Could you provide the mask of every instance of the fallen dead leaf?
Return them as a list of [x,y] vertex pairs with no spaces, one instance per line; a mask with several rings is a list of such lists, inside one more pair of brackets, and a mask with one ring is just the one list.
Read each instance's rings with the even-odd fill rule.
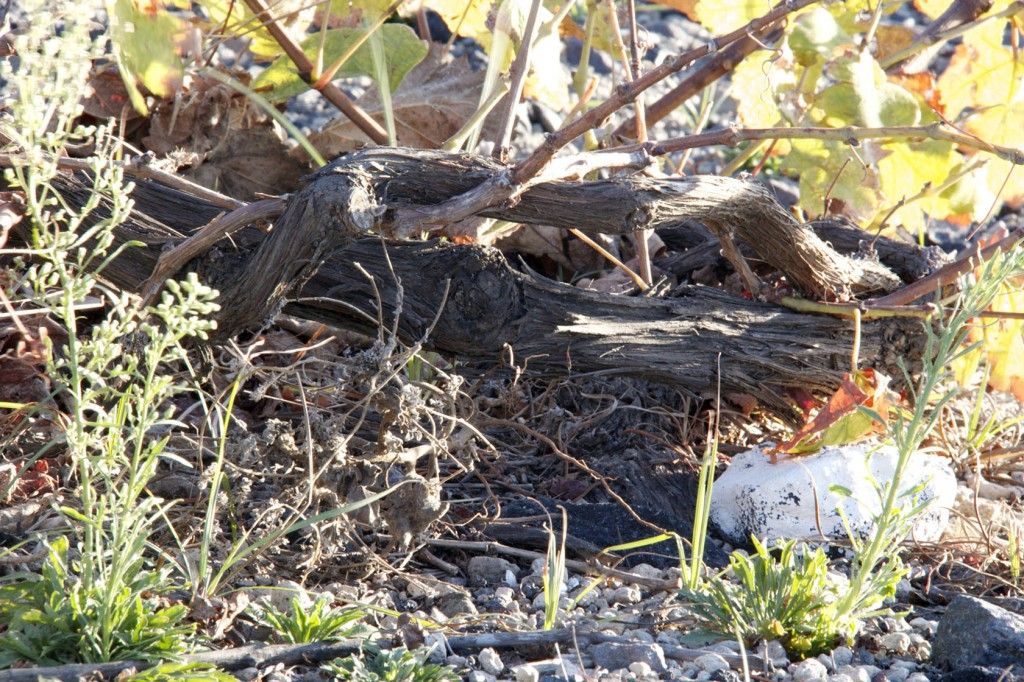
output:
[[[398,145],[420,148],[438,148],[464,124],[477,108],[484,76],[483,72],[472,72],[466,58],[449,59],[440,46],[434,45],[425,59],[412,69],[392,95]],[[370,139],[348,119],[342,116],[329,123],[309,138],[325,158],[331,158],[368,144]],[[377,90],[374,85],[358,100],[358,104],[380,123],[384,121]]]

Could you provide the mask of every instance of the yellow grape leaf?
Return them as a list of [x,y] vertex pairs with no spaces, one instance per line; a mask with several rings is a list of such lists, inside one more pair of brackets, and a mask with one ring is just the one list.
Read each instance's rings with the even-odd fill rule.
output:
[[[914,0],[914,7],[923,14],[932,19],[936,18],[940,15],[948,8],[960,0]],[[992,13],[1001,11],[1007,7],[1012,0],[996,0],[987,13]]]
[[[881,144],[883,156],[877,163],[881,191],[888,205],[893,206],[902,200],[914,197],[927,187],[937,187],[946,181],[951,171],[959,165],[960,159],[952,144],[944,141],[926,140],[919,142],[906,142],[894,141]],[[938,195],[927,195],[905,205],[896,210],[889,219],[889,224],[900,224],[912,233],[925,229],[926,214],[941,219],[953,212],[948,198]]]
[[708,31],[715,35],[721,35],[742,27],[754,19],[764,15],[769,11],[774,3],[769,0],[698,0],[694,11],[697,21],[703,25]]
[[698,0],[652,0],[655,4],[674,9],[685,15],[691,20],[696,21],[697,17],[695,9]]
[[[249,50],[258,61],[269,61],[281,55],[282,51],[277,42],[255,17],[242,0],[199,0],[199,4],[209,12],[212,25],[218,31],[227,35],[234,35],[251,39]],[[315,15],[317,4],[301,0],[277,0],[269,5],[271,14],[282,28],[298,43],[306,36],[307,30]]]
[[[1018,101],[1010,105],[997,105],[969,117],[966,122],[965,129],[990,143],[1019,149],[1024,147],[1024,101]],[[993,201],[1003,202],[1016,208],[1024,204],[1024,169],[996,157],[991,157],[984,167],[986,178],[981,188],[985,191],[981,198],[986,212]]]
[[[890,381],[889,377],[868,367],[844,376],[840,384],[825,406],[788,441],[780,444],[773,452],[799,455],[813,453],[824,447],[848,444],[885,429],[890,406],[897,397],[888,388]],[[880,422],[860,408],[871,411],[880,418]]]
[[[988,385],[993,389],[1012,393],[1018,401],[1024,403],[1024,319],[981,318],[973,320],[969,323],[966,343],[979,344],[973,349],[955,360],[952,367],[955,380],[963,386],[970,386],[982,359],[987,361],[989,368]],[[1018,278],[1003,284],[993,300],[989,310],[1019,314],[1024,312],[1024,278]]]
[[989,21],[965,34],[962,44],[957,47],[949,65],[938,80],[940,100],[945,109],[945,115],[951,119],[955,118],[965,109],[979,109],[984,107],[1008,104],[1020,98],[1024,73],[1024,51],[1018,50],[1016,54],[1011,48],[1002,46],[1006,21]]
[[362,25],[364,19],[374,20],[389,9],[392,3],[388,0],[332,0],[329,4],[329,11],[332,22],[337,21],[352,27]]
[[790,153],[783,157],[781,167],[782,171],[799,177],[800,197],[800,206],[810,216],[819,216],[826,212],[825,202],[828,198],[828,213],[841,213],[858,222],[868,222],[877,212],[879,199],[877,174],[873,168],[864,165],[844,142],[802,139],[793,141]]
[[759,50],[751,54],[737,66],[732,75],[729,93],[736,102],[738,115],[741,122],[748,127],[775,127],[784,117],[777,104],[778,94],[797,85],[798,77],[794,69],[777,68],[772,60],[773,54],[767,51]]
[[572,78],[568,69],[563,65],[562,58],[563,44],[557,32],[542,38],[535,43],[531,57],[531,69],[524,84],[524,95],[542,102],[556,110],[563,111],[570,107],[570,99],[569,95]]
[[488,17],[496,0],[430,0],[424,3],[444,20],[445,24],[452,33],[477,40],[485,49],[489,49],[491,37],[491,30],[488,26]]
[[950,6],[951,2],[955,2],[957,0],[914,0],[914,7],[923,14],[933,20],[940,15]]
[[[1014,319],[986,319],[982,329],[983,344],[990,367],[989,385],[994,389],[1012,393],[1020,402],[1024,402],[1024,320]],[[1024,280],[1019,279],[1014,282],[1004,284],[1000,293],[993,299],[992,310],[1005,312],[1024,313]]]
[[147,113],[146,105],[138,89],[139,83],[157,97],[170,97],[179,89],[183,76],[183,65],[175,42],[184,28],[180,18],[169,13],[160,3],[151,2],[141,6],[130,0],[111,0],[108,5],[113,44],[116,51],[117,61],[133,104],[140,113]]
[[[453,33],[475,39],[488,53],[490,58],[498,60],[497,66],[503,71],[508,70],[525,28],[531,4],[530,0],[504,0],[500,3],[495,0],[429,0],[426,5],[439,14]],[[531,60],[532,66],[524,85],[524,95],[544,102],[555,109],[566,109],[569,104],[569,86],[571,82],[571,75],[561,62],[562,42],[556,30],[549,35],[541,37],[535,44]],[[492,53],[493,31],[496,25],[507,33],[512,42],[498,41],[505,48],[499,56]],[[542,5],[537,19],[542,26],[553,18],[553,13]]]

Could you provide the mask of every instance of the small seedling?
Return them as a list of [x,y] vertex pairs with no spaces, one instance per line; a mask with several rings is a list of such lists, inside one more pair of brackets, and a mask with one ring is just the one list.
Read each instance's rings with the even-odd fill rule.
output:
[[403,649],[394,649],[389,651],[371,650],[361,654],[335,660],[322,666],[322,670],[332,675],[336,679],[354,682],[459,682],[460,676],[450,667],[425,662],[430,650],[414,652]]
[[263,623],[272,628],[284,643],[305,643],[345,639],[368,632],[368,628],[359,622],[365,615],[365,611],[359,608],[336,608],[331,606],[328,599],[322,597],[308,607],[303,606],[297,596],[291,600],[291,610],[286,614],[269,605],[259,611],[258,616]]

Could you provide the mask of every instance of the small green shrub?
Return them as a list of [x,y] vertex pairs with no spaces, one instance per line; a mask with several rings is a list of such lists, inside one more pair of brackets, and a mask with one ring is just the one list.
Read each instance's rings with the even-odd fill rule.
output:
[[403,649],[394,649],[389,651],[372,650],[360,655],[354,655],[327,663],[321,668],[335,679],[356,682],[458,682],[461,677],[450,667],[425,662],[428,650],[413,652]]
[[[8,625],[0,637],[0,669],[22,658],[43,665],[54,665],[71,661],[128,660],[155,660],[169,658],[186,650],[194,628],[183,622],[187,612],[184,605],[162,606],[154,599],[140,596],[155,593],[166,576],[154,571],[141,570],[142,558],[123,579],[124,587],[114,593],[108,593],[78,579],[68,555],[68,539],[60,536],[52,542],[40,575],[0,587],[0,620]],[[105,648],[103,643],[109,639],[111,644]]]
[[203,663],[164,663],[123,678],[119,678],[120,682],[235,682],[238,678],[219,670],[211,664]]
[[320,598],[308,608],[304,608],[297,597],[291,600],[291,608],[288,613],[284,613],[271,606],[259,608],[257,615],[264,624],[274,629],[280,639],[287,643],[305,643],[343,639],[366,633],[370,629],[358,622],[365,616],[365,610],[358,608],[332,608],[327,599]]
[[695,589],[685,588],[682,593],[690,601],[693,613],[711,629],[734,636],[738,633],[748,642],[771,639],[779,639],[789,651],[802,657],[818,654],[832,648],[840,637],[851,629],[852,624],[841,622],[837,617],[835,605],[842,587],[829,577],[827,557],[819,547],[813,551],[792,541],[785,542],[770,550],[755,538],[751,538],[756,551],[750,557],[735,551],[730,557],[730,571],[735,581],[721,574],[706,580]]

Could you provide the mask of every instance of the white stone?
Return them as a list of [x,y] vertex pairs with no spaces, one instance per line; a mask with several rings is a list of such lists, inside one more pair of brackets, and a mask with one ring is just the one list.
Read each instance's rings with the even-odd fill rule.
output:
[[540,675],[538,670],[534,667],[528,664],[515,667],[514,671],[516,682],[538,682]]
[[730,667],[727,661],[721,655],[714,653],[708,653],[697,657],[693,662],[698,668],[708,673],[713,673],[720,670],[726,670]]
[[[752,534],[770,543],[787,539],[818,541],[823,533],[827,538],[846,539],[840,508],[854,532],[862,536],[869,533],[882,504],[870,478],[883,485],[891,480],[898,455],[895,447],[868,443],[826,447],[813,456],[791,457],[781,456],[773,465],[767,453],[769,446],[759,446],[733,457],[730,467],[714,484],[711,518],[731,541],[745,544]],[[912,525],[912,537],[919,541],[934,542],[940,538],[949,520],[949,510],[955,504],[957,484],[952,468],[941,457],[915,452],[900,488],[905,492],[923,483],[920,499],[931,503]],[[829,490],[835,484],[851,491],[848,497]]]
[[908,676],[904,682],[930,682],[926,674],[920,673],[913,673]]
[[911,643],[911,638],[906,632],[892,632],[886,634],[881,637],[880,643],[882,647],[891,652],[899,654],[905,653],[909,650]]
[[479,671],[471,671],[466,678],[467,682],[496,682],[496,677],[485,672]]
[[819,661],[813,658],[802,661],[796,665],[792,672],[794,682],[825,682],[828,678],[828,672],[825,666]]
[[641,661],[636,661],[629,665],[628,670],[640,678],[649,676],[654,672],[648,663]]
[[837,674],[832,677],[836,677],[840,675],[846,676],[854,682],[871,682],[872,677],[871,676],[864,667],[858,666],[846,665],[837,669]]
[[481,667],[485,672],[495,676],[499,675],[505,668],[504,664],[497,652],[492,648],[484,648],[479,652],[478,659]]

